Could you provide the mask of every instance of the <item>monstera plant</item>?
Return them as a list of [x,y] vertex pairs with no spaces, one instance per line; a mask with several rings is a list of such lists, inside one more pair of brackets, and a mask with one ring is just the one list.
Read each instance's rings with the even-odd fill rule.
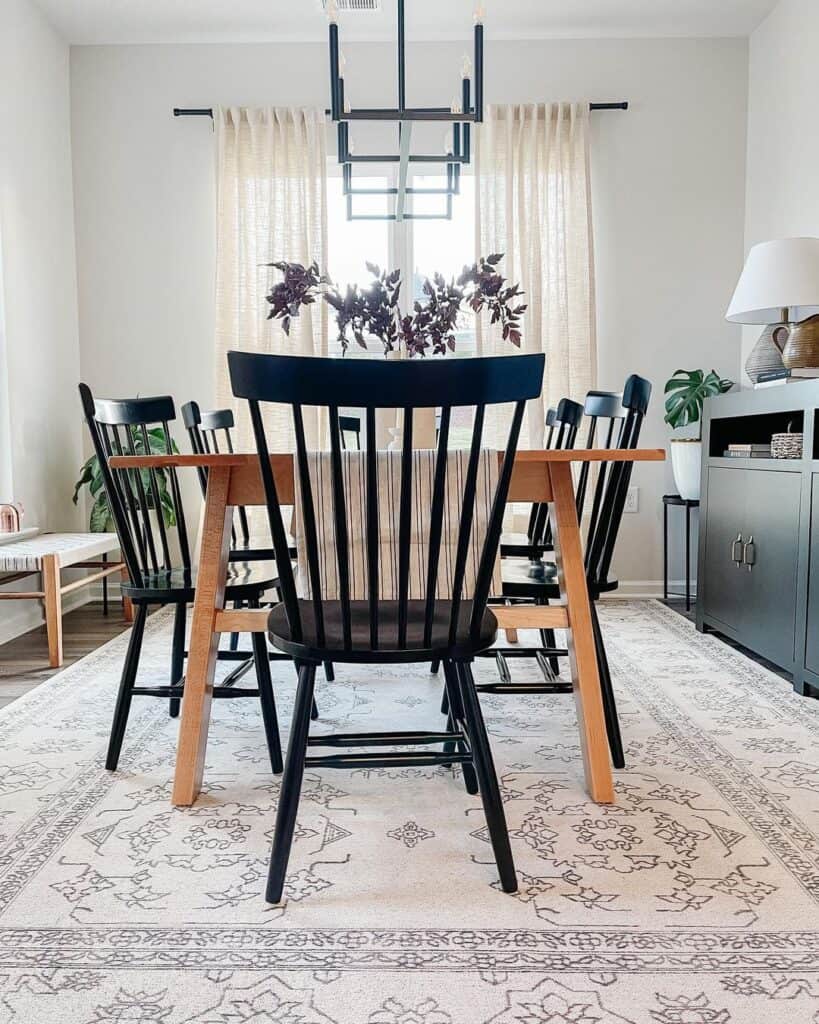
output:
[[674,429],[697,425],[697,437],[680,437],[671,439],[672,466],[679,495],[686,500],[699,500],[700,494],[701,444],[701,420],[705,400],[725,393],[733,387],[734,382],[718,375],[713,369],[709,372],[700,369],[692,370],[678,369],[665,384],[665,421]]
[[[75,485],[73,501],[76,506],[83,488],[88,487],[92,502],[89,520],[90,532],[113,532],[115,527],[97,456],[92,456],[83,464],[80,476]],[[124,451],[123,454],[149,455],[167,455],[167,445],[163,428],[159,427],[147,430],[148,444],[146,448],[141,428],[134,426],[131,430],[135,452]],[[160,505],[166,526],[176,526],[176,518],[173,503],[168,488],[167,472],[160,468],[155,470]],[[148,469],[139,470],[148,508],[154,508],[153,492]],[[132,490],[137,506],[141,492],[135,481]],[[178,454],[178,448],[172,440],[172,451]]]

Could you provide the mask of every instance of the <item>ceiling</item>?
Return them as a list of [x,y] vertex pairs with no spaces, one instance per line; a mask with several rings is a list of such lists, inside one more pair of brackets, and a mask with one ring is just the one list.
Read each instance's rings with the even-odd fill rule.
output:
[[[326,36],[326,20],[319,0],[36,0],[66,41],[74,44],[263,42],[281,40],[323,40]],[[575,37],[743,36],[750,34],[776,4],[777,0],[480,0],[485,9],[488,38]],[[407,0],[407,32],[409,39],[461,39],[469,36],[475,0]],[[377,13],[342,13],[341,25],[345,39],[379,39],[394,38],[396,0],[381,0],[383,10]]]

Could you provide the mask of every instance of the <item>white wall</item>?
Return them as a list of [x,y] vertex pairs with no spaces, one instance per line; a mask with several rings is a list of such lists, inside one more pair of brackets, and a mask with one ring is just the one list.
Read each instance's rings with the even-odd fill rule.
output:
[[[71,503],[72,487],[82,457],[81,428],[76,386],[79,376],[79,358],[70,130],[69,50],[29,0],[2,0],[0,7],[0,122],[4,136],[0,145],[0,237],[6,343],[3,372],[9,407],[0,410],[0,443],[8,444],[7,429],[11,425],[11,457],[4,462],[2,502],[13,498],[25,504],[27,524],[53,530],[78,528],[83,518]],[[0,606],[0,642],[30,627],[43,617],[35,602],[3,602]]]
[[[753,35],[750,42],[746,247],[772,238],[804,235],[819,236],[819,136],[815,130],[817,99],[819,95],[819,65],[816,48],[819,41],[819,4],[814,0],[782,0]],[[753,327],[744,330],[743,353],[745,357],[758,339],[761,328]]]
[[[676,367],[713,366],[731,376],[739,370],[739,331],[721,319],[743,248],[747,44],[740,40],[617,40],[505,42],[488,45],[486,95],[493,103],[555,99],[630,100],[630,112],[594,114],[593,159],[601,387],[620,387],[628,372],[641,372],[655,383],[655,396],[645,443],[662,447],[668,434],[662,423],[662,384]],[[170,391],[180,400],[211,401],[214,255],[213,138],[208,120],[172,118],[172,107],[229,104],[324,105],[327,96],[326,47],[312,44],[78,47],[72,50],[72,115],[83,377],[103,394]],[[648,466],[637,470],[642,512],[625,520],[617,568],[638,592],[661,578],[660,494],[672,490],[670,467]],[[445,103],[457,88],[462,45],[443,43],[408,47],[409,91],[413,103]],[[388,46],[348,45],[348,94],[356,104],[391,92],[395,60]]]

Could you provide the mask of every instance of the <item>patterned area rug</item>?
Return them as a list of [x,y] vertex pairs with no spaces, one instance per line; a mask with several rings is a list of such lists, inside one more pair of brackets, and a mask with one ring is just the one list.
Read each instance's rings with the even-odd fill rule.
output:
[[[599,808],[584,796],[572,697],[483,697],[501,777],[521,886],[517,896],[500,893],[479,802],[465,793],[459,777],[444,769],[307,773],[284,908],[267,908],[262,896],[278,781],[269,775],[258,709],[253,700],[217,704],[209,749],[206,791],[193,809],[175,810],[168,804],[176,728],[158,700],[136,700],[119,773],[110,776],[101,765],[126,638],[119,638],[4,710],[0,718],[0,1021],[72,1024],[542,1024],[694,1024],[819,1022],[819,703],[795,697],[787,684],[655,602],[606,604],[602,610],[627,744],[628,769],[617,775],[618,805]],[[422,728],[437,724],[440,683],[424,670],[339,668],[336,684],[319,683],[320,729]],[[161,680],[168,663],[171,619],[160,613],[149,620],[142,676]],[[294,679],[289,665],[274,665],[283,720],[289,715]],[[520,678],[536,670],[534,664],[513,663]],[[477,671],[490,678],[495,666],[486,660]]]

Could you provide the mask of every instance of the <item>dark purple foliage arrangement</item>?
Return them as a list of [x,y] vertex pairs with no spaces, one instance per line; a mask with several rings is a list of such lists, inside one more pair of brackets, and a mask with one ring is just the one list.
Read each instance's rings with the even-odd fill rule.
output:
[[349,286],[344,293],[336,289],[315,263],[308,267],[284,261],[268,264],[284,272],[284,279],[273,287],[267,298],[271,308],[267,319],[281,319],[285,333],[289,334],[290,322],[302,306],[314,303],[322,285],[328,286],[323,293],[324,299],[334,309],[342,351],[346,352],[351,339],[366,350],[368,336],[382,343],[385,354],[404,347],[410,356],[431,354],[442,355],[455,350],[455,335],[459,314],[466,307],[479,314],[486,309],[492,324],[499,324],[504,338],[519,347],[521,340],[520,320],[527,307],[519,301],[524,296],[518,285],[509,285],[497,269],[503,254],[493,254],[464,269],[457,278],[449,281],[437,273],[423,284],[425,300],[414,302],[412,312],[402,316],[398,304],[401,289],[400,270],[386,271],[373,264],[366,264],[373,281],[366,287]]
[[285,334],[289,336],[291,319],[299,315],[300,307],[316,302],[316,294],[320,285],[330,283],[329,278],[320,273],[317,263],[313,262],[310,266],[306,267],[301,264],[282,260],[264,265],[280,270],[284,276],[283,280],[273,287],[266,298],[271,307],[267,319],[280,319]]

